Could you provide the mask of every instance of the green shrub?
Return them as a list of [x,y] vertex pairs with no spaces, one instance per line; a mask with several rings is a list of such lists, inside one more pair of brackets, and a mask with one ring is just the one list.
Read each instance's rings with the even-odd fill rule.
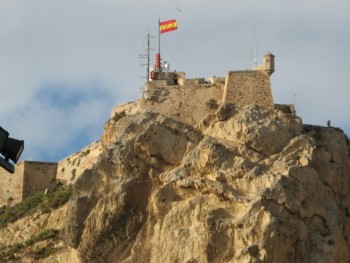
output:
[[113,120],[116,122],[125,116],[126,116],[126,115],[125,111],[121,111],[123,112],[115,112],[114,117],[113,115]]
[[36,236],[36,240],[39,241],[43,240],[56,238],[58,234],[58,231],[54,229],[50,228],[48,229],[46,229],[41,232]]
[[282,111],[284,113],[291,114],[293,113],[290,105],[284,104],[275,104],[275,109]]
[[54,252],[55,252],[55,249],[51,246],[47,246],[49,247],[43,247],[37,248],[32,252],[35,254],[40,258],[45,258],[47,257]]
[[30,197],[25,199],[20,203],[19,203],[12,207],[6,207],[4,212],[0,215],[0,228],[1,228],[7,225],[8,223],[13,222],[22,217],[26,214],[30,212],[35,208],[38,207],[42,200],[43,191],[41,191]]
[[34,244],[35,242],[36,241],[32,238],[25,240],[24,245],[24,246],[28,247]]
[[75,179],[76,175],[76,169],[75,167],[72,171],[71,181],[72,180],[73,181]]
[[0,228],[2,228],[8,224],[15,221],[20,218],[37,210],[37,209],[41,209],[48,212],[52,208],[56,208],[66,203],[69,199],[72,193],[72,187],[70,186],[67,187],[62,185],[58,185],[52,192],[47,192],[41,191],[25,199],[21,202],[12,207],[8,206],[3,208],[2,212],[0,215]]
[[48,209],[54,208],[54,209],[66,203],[69,199],[72,193],[72,187],[70,186],[66,186],[60,185],[59,187],[58,185],[54,191],[48,193],[47,199],[46,201],[41,203],[41,209],[46,208],[50,208]]
[[90,151],[90,149],[86,149],[88,150],[82,152],[82,156],[84,157],[88,155],[89,155]]
[[[30,247],[34,245],[36,243],[40,241],[51,239],[57,239],[59,231],[51,228],[50,229],[46,229],[42,231],[37,235],[34,235],[22,243],[17,243],[13,244],[13,245],[0,247],[0,259],[1,263],[3,259],[11,259],[15,258],[15,254],[21,250],[21,249]],[[54,253],[54,249],[51,244],[51,246],[37,248],[37,247],[32,250],[32,253],[43,258],[49,256],[53,251]]]
[[1,247],[0,250],[0,260],[7,258],[11,259],[14,258],[15,253],[16,253],[21,250],[24,246],[24,245],[20,243],[16,243],[10,246]]
[[217,109],[219,105],[218,104],[216,100],[212,99],[210,99],[210,100],[206,102],[206,106],[210,109]]

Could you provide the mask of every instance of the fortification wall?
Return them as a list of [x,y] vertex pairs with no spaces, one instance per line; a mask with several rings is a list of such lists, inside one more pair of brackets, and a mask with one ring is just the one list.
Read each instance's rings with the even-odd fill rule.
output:
[[24,166],[24,162],[18,162],[15,169],[15,173],[13,174],[12,174],[1,168],[0,169],[0,207],[4,205],[13,205],[22,201],[23,190],[23,182]]
[[251,71],[231,71],[227,74],[225,84],[223,99],[224,102],[233,103],[238,106],[253,105],[257,105],[270,108],[274,107],[272,94],[271,87],[268,75],[262,71]]
[[0,206],[5,205],[14,205],[20,202],[25,198],[34,194],[39,191],[45,190],[47,188],[52,188],[55,184],[55,180],[57,169],[57,163],[37,162],[26,161],[22,161],[17,163],[15,167],[15,173],[11,174],[4,170],[5,169],[0,169]]
[[183,86],[173,86],[158,88],[153,87],[149,91],[149,100],[143,100],[139,106],[139,107],[153,111],[172,118],[179,121],[189,124],[194,125],[198,123],[212,111],[216,110],[216,104],[222,100],[223,89],[223,85],[195,84],[188,84]]
[[83,172],[84,170],[92,168],[99,156],[102,152],[102,146],[101,141],[95,141],[81,150],[81,151],[73,154],[62,160],[58,163],[56,179],[65,183],[70,184],[74,183],[79,177]]
[[183,80],[183,85],[167,85],[165,80],[152,81],[145,84],[145,98],[134,103],[127,104],[116,108],[112,111],[111,118],[118,117],[118,114],[131,114],[139,109],[147,109],[161,114],[191,125],[195,125],[198,123],[210,113],[215,111],[217,104],[223,102],[232,103],[238,106],[257,105],[273,109],[274,107],[271,88],[269,77],[264,71],[258,70],[249,70],[245,71],[230,71],[225,78],[209,78],[210,84],[206,84],[204,78],[190,79]]
[[25,161],[23,163],[24,167],[23,172],[23,190],[22,199],[23,199],[36,193],[37,192],[42,191],[46,189],[52,189],[55,185],[55,181],[57,169],[57,163],[49,162],[41,162]]
[[96,141],[81,150],[81,151],[71,155],[58,163],[23,161],[19,162],[15,167],[15,173],[11,174],[1,168],[0,171],[0,207],[4,205],[14,205],[20,202],[25,198],[45,189],[52,189],[56,184],[56,180],[59,180],[69,184],[74,183],[84,170],[92,168],[98,156],[102,151],[102,146],[100,141]]

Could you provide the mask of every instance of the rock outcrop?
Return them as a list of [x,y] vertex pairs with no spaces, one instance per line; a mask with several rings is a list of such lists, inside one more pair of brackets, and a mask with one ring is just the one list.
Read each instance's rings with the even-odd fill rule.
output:
[[350,262],[350,166],[348,142],[344,132],[335,128],[304,125],[297,116],[276,110],[253,107],[238,108],[228,104],[220,106],[215,114],[210,114],[194,127],[151,111],[143,109],[119,112],[106,123],[104,133],[101,139],[103,149],[92,168],[82,172],[74,185],[73,195],[66,208],[67,212],[61,234],[66,246],[42,262],[63,262],[69,258],[69,262],[179,262],[183,263],[228,262],[243,263],[250,262],[283,263],[294,262],[307,263]]

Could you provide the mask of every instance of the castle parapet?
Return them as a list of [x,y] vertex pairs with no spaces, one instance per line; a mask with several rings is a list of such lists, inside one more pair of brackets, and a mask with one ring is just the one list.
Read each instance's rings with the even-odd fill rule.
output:
[[[150,74],[150,81],[155,83],[156,84],[161,84],[165,83],[167,85],[183,85],[185,78],[185,72],[175,72],[177,71],[171,72],[158,72],[152,71]],[[164,82],[159,82],[159,81],[163,81]]]
[[214,84],[225,84],[225,77],[214,77],[216,76],[208,78],[209,83]]
[[266,72],[270,77],[275,70],[275,62],[274,60],[275,56],[273,54],[269,53],[267,53],[264,57],[263,62],[265,74]]
[[267,53],[266,55],[265,53],[263,60],[263,64],[253,69],[253,70],[257,70],[265,72],[268,76],[270,76],[274,73],[275,69],[275,56],[273,54],[269,53]]
[[192,85],[201,84],[205,84],[205,78],[195,78],[193,79],[188,79],[184,80],[184,84],[182,85]]

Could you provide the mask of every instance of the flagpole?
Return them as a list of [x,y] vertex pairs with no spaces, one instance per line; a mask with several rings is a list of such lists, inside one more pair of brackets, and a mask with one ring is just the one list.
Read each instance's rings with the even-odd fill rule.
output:
[[160,51],[160,34],[161,36],[160,29],[160,16],[159,14],[158,27],[158,51],[159,57],[161,60]]

